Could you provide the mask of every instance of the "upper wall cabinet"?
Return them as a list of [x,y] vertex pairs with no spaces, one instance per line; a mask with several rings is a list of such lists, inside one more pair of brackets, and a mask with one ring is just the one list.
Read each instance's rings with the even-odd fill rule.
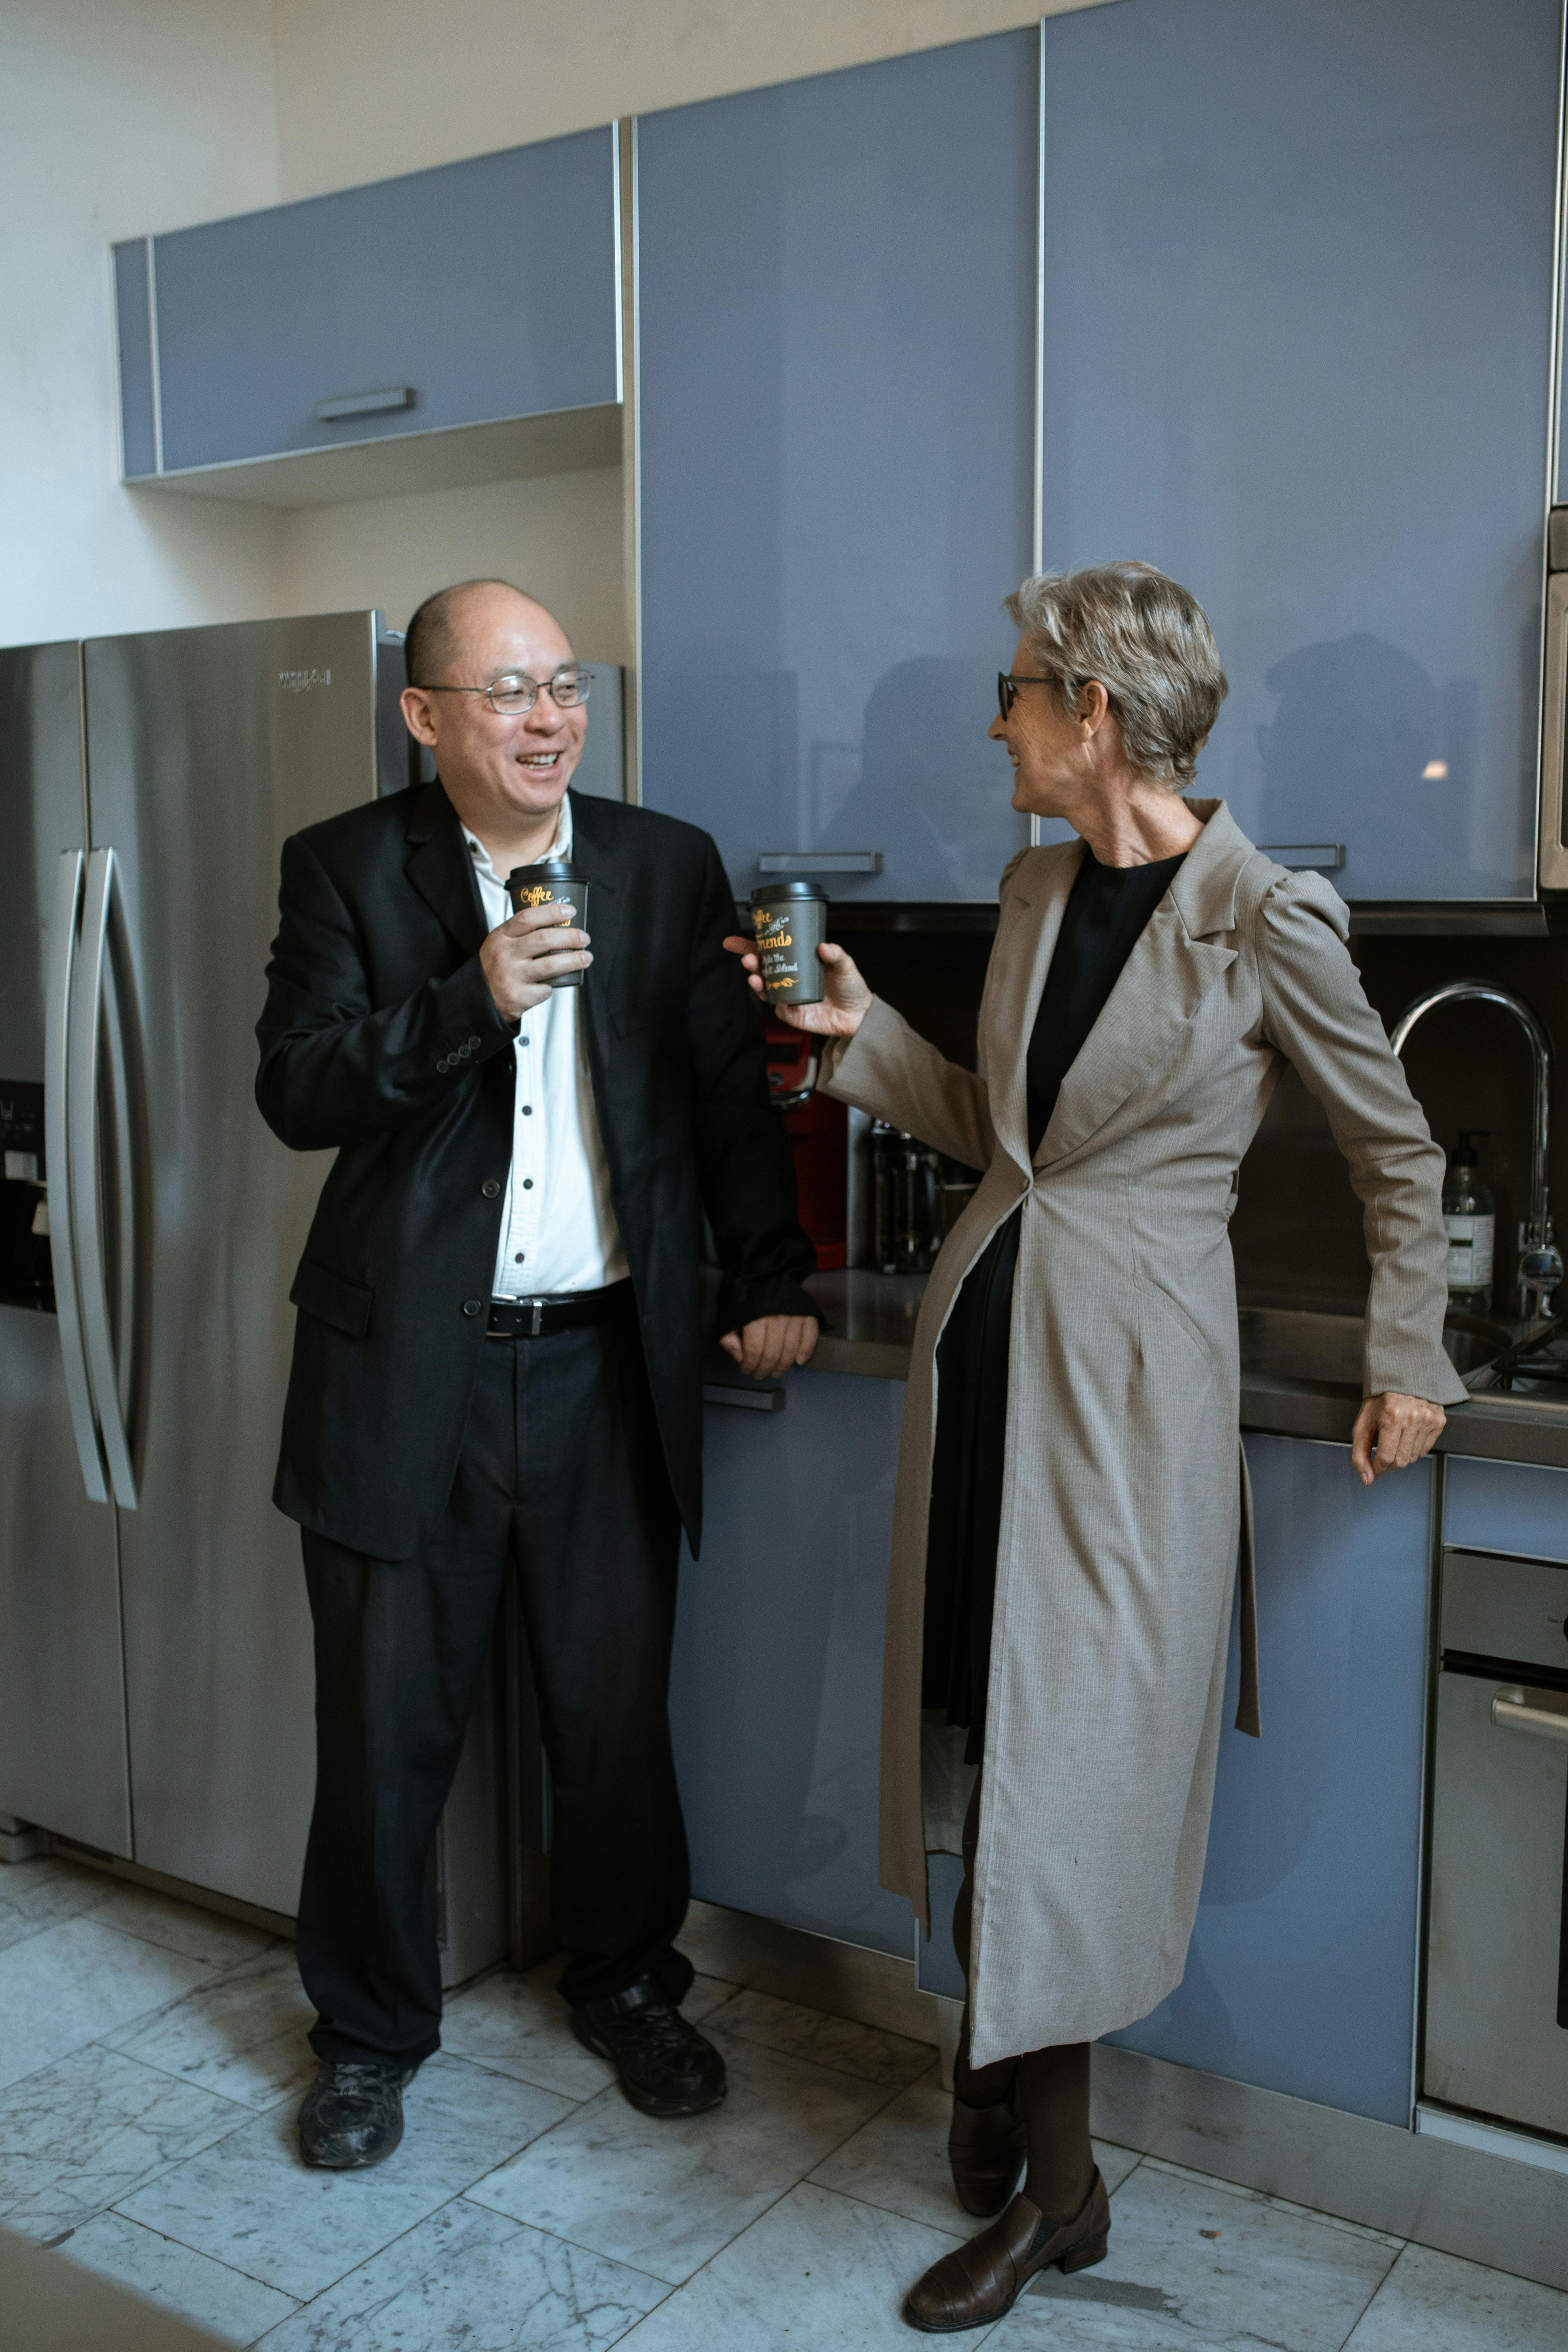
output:
[[1222,796],[1259,843],[1305,845],[1348,898],[1502,899],[1532,891],[1542,531],[1548,454],[1561,7],[1550,0],[1125,0],[1046,21],[1043,37],[1043,553],[1047,567],[1142,556],[1188,584],[1212,618],[1231,690],[1202,764],[1199,789]]
[[[366,446],[488,427],[487,439],[437,465],[433,479],[484,478],[489,456],[524,455],[509,471],[545,470],[584,438],[605,463],[619,459],[619,278],[616,133],[605,128],[115,247],[126,478],[195,477],[177,485],[292,503],[301,483],[308,498],[402,486],[395,449],[365,468]],[[545,462],[531,467],[517,420],[577,418],[578,425],[531,436]],[[324,452],[359,452],[348,490]]]
[[1029,569],[1033,544],[1038,37],[1034,28],[641,119],[637,125],[639,428],[643,800],[706,826],[720,843],[737,891],[752,886],[764,856],[829,875],[834,898],[994,898],[999,871],[1028,835],[1010,808],[1011,771],[985,731],[1016,637],[1000,604]]

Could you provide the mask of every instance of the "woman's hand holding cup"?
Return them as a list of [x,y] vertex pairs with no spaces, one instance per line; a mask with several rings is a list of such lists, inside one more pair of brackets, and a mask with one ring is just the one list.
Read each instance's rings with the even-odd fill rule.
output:
[[[837,944],[823,942],[816,950],[824,970],[825,995],[819,1003],[806,1004],[775,1003],[768,1008],[773,1015],[791,1026],[816,1034],[848,1039],[855,1035],[872,1001],[872,994],[847,952]],[[739,956],[752,992],[763,998],[765,993],[753,943],[742,935],[731,935],[722,941],[728,950]]]

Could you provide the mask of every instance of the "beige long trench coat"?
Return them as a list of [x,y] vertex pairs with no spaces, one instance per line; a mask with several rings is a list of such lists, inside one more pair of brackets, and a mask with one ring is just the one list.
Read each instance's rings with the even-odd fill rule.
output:
[[888,1621],[882,1739],[881,1881],[928,1916],[921,1769],[922,1611],[939,1339],[960,1284],[1001,1221],[1024,1204],[1012,1323],[1006,1453],[973,1903],[970,1994],[973,2063],[1100,2035],[1148,2014],[1182,1979],[1205,1855],[1243,1510],[1237,1323],[1228,1228],[1241,1161],[1287,1059],[1324,1107],[1362,1202],[1371,1267],[1363,1387],[1457,1402],[1465,1392],[1442,1349],[1446,1244],[1439,1207],[1443,1161],[1348,955],[1346,908],[1318,876],[1288,873],[1253,847],[1220,802],[1192,801],[1205,824],[1067,1076],[1032,1166],[1026,1134],[1026,1049],[1082,845],[1037,848],[1008,867],[980,1015],[977,1075],[948,1062],[877,1000],[854,1039],[823,1055],[825,1089],[985,1172],[931,1276],[915,1336],[900,1452]]

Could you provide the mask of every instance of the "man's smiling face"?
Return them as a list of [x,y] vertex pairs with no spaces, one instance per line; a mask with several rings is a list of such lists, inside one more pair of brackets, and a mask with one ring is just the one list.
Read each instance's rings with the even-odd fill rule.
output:
[[544,683],[575,658],[566,635],[545,608],[513,589],[487,582],[463,593],[449,616],[447,640],[433,685],[482,688],[503,675],[522,675],[542,686],[531,710],[508,716],[495,710],[483,693],[408,691],[405,703],[415,732],[434,750],[442,781],[467,809],[492,814],[492,822],[536,818],[557,807],[580,759],[588,716],[584,705],[560,709]]

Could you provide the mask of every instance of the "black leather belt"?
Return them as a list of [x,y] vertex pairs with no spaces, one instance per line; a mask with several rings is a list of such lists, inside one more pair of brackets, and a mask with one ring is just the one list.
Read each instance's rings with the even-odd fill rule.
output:
[[513,1299],[491,1299],[487,1333],[489,1339],[531,1339],[604,1322],[630,1297],[630,1278],[602,1288]]

